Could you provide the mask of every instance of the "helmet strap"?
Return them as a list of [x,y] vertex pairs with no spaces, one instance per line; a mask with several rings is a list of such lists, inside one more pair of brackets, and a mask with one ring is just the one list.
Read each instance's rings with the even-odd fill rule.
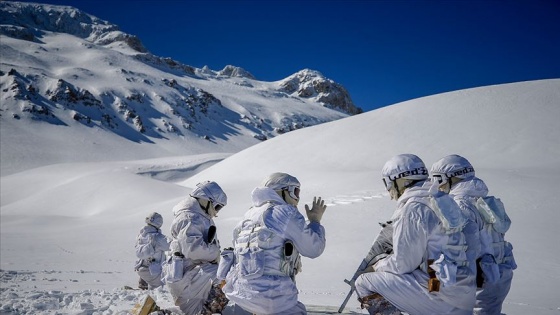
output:
[[452,177],[453,178],[450,178],[449,182],[450,184],[450,188],[454,186],[456,184],[462,181],[464,179],[456,177]]
[[447,193],[449,193],[451,190],[455,185],[463,180],[462,178],[454,177],[450,177],[445,183],[440,186],[443,189],[439,189]]
[[[218,212],[215,209],[212,201],[200,198],[195,198],[197,199],[200,206],[208,215],[212,217],[216,217]],[[204,202],[206,202],[205,206],[204,203]]]
[[210,208],[210,203],[212,202],[207,203],[209,204],[207,211],[206,211],[208,215],[210,215],[213,219],[213,217],[217,217],[218,212],[215,209],[213,205]]
[[148,225],[153,227],[157,229],[159,232],[160,228],[150,223],[148,223]]
[[409,180],[411,181],[406,181],[403,186],[403,192],[406,189],[411,187],[415,185],[419,182],[421,182],[421,180]]
[[[196,198],[201,208],[207,213],[208,213],[208,210],[210,206],[210,201],[204,199]],[[206,202],[206,205],[202,204],[205,202]]]

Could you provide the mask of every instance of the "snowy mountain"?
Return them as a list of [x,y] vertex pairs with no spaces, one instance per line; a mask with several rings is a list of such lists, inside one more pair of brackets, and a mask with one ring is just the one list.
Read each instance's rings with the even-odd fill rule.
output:
[[[380,173],[384,162],[397,153],[416,153],[429,166],[443,156],[454,153],[467,157],[475,167],[477,176],[486,182],[492,194],[502,199],[513,223],[505,238],[513,244],[518,267],[502,312],[509,315],[534,314],[542,315],[557,314],[560,307],[557,296],[560,273],[557,228],[560,218],[557,182],[560,175],[560,79],[554,79],[468,89],[412,100],[362,114],[288,133],[250,147],[236,154],[214,153],[120,162],[104,162],[122,154],[117,147],[107,153],[86,146],[83,153],[96,162],[60,163],[1,176],[0,265],[0,314],[125,314],[147,293],[122,289],[124,285],[135,286],[138,277],[133,271],[135,238],[147,213],[158,210],[164,217],[163,231],[168,235],[172,216],[172,207],[189,193],[196,182],[207,179],[218,181],[228,195],[228,204],[216,219],[221,246],[230,246],[232,230],[250,205],[250,192],[269,172],[282,171],[295,175],[302,183],[300,210],[316,196],[322,196],[329,204],[323,220],[327,235],[327,245],[324,253],[316,259],[303,259],[303,270],[297,279],[300,300],[310,308],[316,305],[338,307],[350,289],[342,280],[351,276],[379,231],[378,223],[389,218],[396,205],[389,197],[381,182]],[[168,290],[162,288],[149,292],[162,307],[176,310]],[[47,151],[47,144],[25,142],[19,144],[22,150]],[[362,314],[354,294],[347,307],[347,313]],[[36,165],[42,156],[31,155],[26,165]],[[17,139],[3,134],[2,147]],[[28,125],[35,135],[42,130],[40,124]],[[146,146],[146,150],[160,150],[155,146]]]
[[[42,152],[29,152],[35,145],[24,152],[12,147],[2,150],[2,160],[25,160],[30,153],[44,156],[39,166],[63,160],[70,161],[89,160],[81,153],[85,147],[96,147],[100,150],[113,151],[115,147],[127,147],[117,159],[141,158],[214,152],[235,152],[284,133],[361,113],[343,87],[316,71],[305,69],[285,79],[274,82],[260,81],[244,69],[230,65],[217,72],[206,67],[200,69],[182,64],[172,59],[155,56],[148,51],[137,37],[124,33],[116,26],[72,7],[2,1],[0,5],[0,51],[1,131],[15,138],[14,142],[50,143],[53,149]],[[143,153],[146,145],[155,145],[160,149],[156,155],[148,156]],[[21,166],[4,164],[1,172],[21,171]],[[30,134],[30,124],[41,125],[42,132]],[[48,136],[60,129],[65,130],[61,139]],[[72,156],[66,152],[78,152]]]

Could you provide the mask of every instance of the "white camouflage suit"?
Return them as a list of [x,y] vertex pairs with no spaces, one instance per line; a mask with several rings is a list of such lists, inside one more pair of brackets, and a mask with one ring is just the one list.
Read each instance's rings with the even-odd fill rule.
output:
[[[446,246],[466,244],[466,240],[462,232],[447,234],[435,212],[428,205],[429,187],[422,187],[420,183],[408,189],[398,198],[398,206],[392,218],[393,224],[393,253],[387,257],[378,261],[374,266],[375,272],[364,273],[357,278],[355,285],[358,296],[363,297],[376,293],[380,294],[389,302],[400,310],[413,315],[440,314],[472,314],[475,296],[475,276],[468,266],[459,266],[455,272],[449,272],[451,277],[456,276],[455,283],[445,284],[443,280],[439,292],[429,292],[427,288],[429,277],[427,273],[425,264],[426,258],[436,260],[442,258]],[[456,206],[449,196],[445,195],[439,198],[449,198],[449,202]],[[466,251],[459,255],[466,259]]]
[[136,249],[136,255],[139,259],[137,260],[135,269],[140,277],[148,284],[148,289],[154,289],[162,285],[162,265],[166,258],[165,251],[169,251],[169,243],[166,237],[162,234],[160,229],[151,225],[147,225],[142,228],[137,238],[135,249]]
[[182,260],[183,270],[183,276],[179,279],[171,279],[169,268],[164,268],[165,280],[176,305],[186,314],[199,314],[202,310],[213,284],[216,280],[217,264],[220,253],[220,245],[216,235],[211,242],[208,242],[208,232],[211,226],[215,226],[212,217],[202,209],[197,199],[190,196],[180,202],[173,208],[174,218],[171,228],[171,233],[173,240],[171,244],[171,252],[180,252],[185,256]]
[[[504,234],[494,230],[491,224],[486,223],[482,217],[478,215],[478,226],[480,231],[481,247],[481,255],[483,260],[485,254],[490,255],[498,266],[499,274],[491,275],[486,276],[482,288],[477,289],[474,314],[501,314],[502,305],[510,289],[511,283],[513,276],[513,270],[517,267],[513,257],[511,243],[504,241]],[[461,208],[479,214],[475,204],[476,200],[480,197],[485,197],[488,193],[488,189],[484,182],[477,177],[473,177],[462,181],[452,186],[450,193]]]
[[[314,258],[322,254],[326,243],[324,226],[317,222],[307,223],[304,217],[296,207],[286,203],[271,187],[255,188],[252,193],[252,199],[253,207],[245,214],[244,219],[234,230],[235,264],[229,271],[226,277],[226,285],[223,290],[228,298],[247,311],[257,314],[306,314],[305,306],[298,299],[298,291],[295,281],[295,275],[299,267],[299,255]],[[287,242],[293,242],[294,250],[289,261],[284,258],[284,247]]]

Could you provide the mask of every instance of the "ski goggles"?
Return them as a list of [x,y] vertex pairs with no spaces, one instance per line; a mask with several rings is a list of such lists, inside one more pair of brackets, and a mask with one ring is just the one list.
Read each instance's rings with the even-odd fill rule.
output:
[[436,185],[440,191],[447,193],[449,193],[451,188],[450,178],[447,174],[433,173],[431,179],[432,185]]
[[289,192],[290,197],[296,200],[299,200],[300,196],[300,187],[298,186],[288,186],[281,189]]
[[394,184],[394,180],[393,180],[389,177],[383,177],[382,180],[387,191],[389,191],[392,187],[393,189]]
[[441,185],[445,184],[448,180],[448,176],[445,174],[435,173],[433,174],[432,175],[432,181],[440,185]]
[[218,212],[224,207],[224,205],[214,201],[213,203],[212,201],[213,206],[215,211]]

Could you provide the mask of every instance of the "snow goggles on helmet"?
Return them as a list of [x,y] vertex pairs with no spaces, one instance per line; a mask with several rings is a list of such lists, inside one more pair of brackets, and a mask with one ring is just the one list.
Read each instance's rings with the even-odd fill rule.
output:
[[283,187],[282,190],[288,191],[289,194],[291,198],[292,198],[295,200],[299,200],[300,194],[300,187],[298,186],[286,186],[288,187]]
[[394,185],[394,180],[393,180],[389,177],[383,177],[382,180],[387,191],[389,191]]
[[438,183],[436,184],[442,185],[448,182],[448,176],[445,174],[435,173],[433,174],[432,175],[432,181]]
[[212,203],[215,211],[218,212],[224,207],[224,205],[215,201],[212,202]]
[[424,180],[428,178],[428,173],[427,169],[423,166],[418,166],[417,168],[411,169],[406,170],[394,175],[383,176],[382,179],[384,183],[387,190],[389,191],[395,185],[395,181],[400,178],[407,179],[413,181]]
[[433,173],[431,178],[432,186],[436,185],[439,188],[437,189],[446,193],[449,193],[451,189],[451,185],[450,178],[447,174],[435,173]]

